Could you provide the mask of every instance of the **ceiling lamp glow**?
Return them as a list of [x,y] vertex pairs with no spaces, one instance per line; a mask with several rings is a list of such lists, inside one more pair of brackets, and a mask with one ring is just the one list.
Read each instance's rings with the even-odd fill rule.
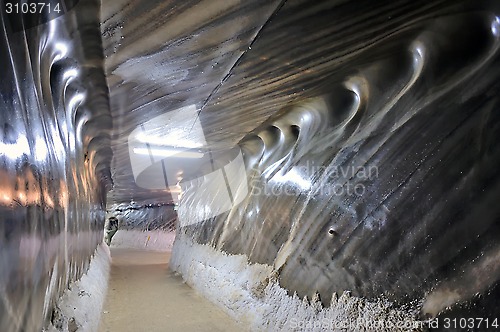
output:
[[195,151],[191,151],[171,149],[165,148],[150,148],[152,149],[144,148],[134,148],[133,151],[135,154],[144,155],[151,155],[161,157],[165,157],[188,158],[201,158],[205,155],[203,153]]
[[148,135],[144,132],[141,132],[136,135],[136,138],[139,142],[144,143],[158,145],[165,145],[166,143],[170,146],[186,148],[199,148],[203,146],[203,144],[199,142],[195,142],[187,138],[183,138],[190,134],[182,130],[174,130],[169,131],[167,135],[161,136]]

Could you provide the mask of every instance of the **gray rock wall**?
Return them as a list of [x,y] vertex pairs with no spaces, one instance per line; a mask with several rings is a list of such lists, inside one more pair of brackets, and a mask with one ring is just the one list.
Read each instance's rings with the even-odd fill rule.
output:
[[[372,300],[386,298],[398,305],[409,305],[418,309],[422,317],[493,317],[499,308],[500,256],[500,206],[496,203],[500,197],[499,100],[499,50],[500,42],[498,6],[495,2],[444,2],[433,6],[401,10],[403,14],[385,15],[382,7],[373,10],[373,16],[359,23],[353,2],[337,7],[329,14],[320,10],[310,12],[291,0],[278,12],[237,68],[251,77],[257,58],[250,55],[269,53],[271,41],[279,42],[273,47],[288,49],[306,37],[305,33],[281,35],[295,18],[302,23],[305,15],[321,26],[329,15],[350,17],[352,22],[336,35],[324,35],[324,40],[337,39],[347,53],[348,40],[359,47],[344,58],[331,59],[308,64],[318,82],[309,89],[304,86],[302,100],[290,103],[239,142],[245,163],[245,171],[237,175],[246,179],[246,184],[239,184],[245,198],[227,210],[208,198],[215,192],[195,185],[185,186],[179,210],[180,232],[199,244],[207,244],[223,253],[247,256],[249,263],[272,265],[282,287],[293,293],[311,298],[318,292],[324,305],[328,306],[333,293],[348,292]],[[237,82],[227,82],[223,89],[230,94],[239,91],[238,111],[256,109],[270,99],[264,95],[253,104],[242,103],[259,90],[266,91],[272,73],[259,68],[259,85],[240,86]],[[374,29],[368,42],[366,33],[355,29],[371,20],[398,31],[391,34]],[[393,24],[413,10],[414,16],[396,29]],[[212,182],[218,192],[230,189],[226,181]],[[277,63],[290,54],[284,51],[272,59]],[[216,119],[211,110],[200,113],[202,117]],[[313,52],[305,42],[303,57]],[[281,86],[273,92],[285,96]],[[305,99],[306,92],[318,95]]]
[[[57,300],[72,281],[78,279],[86,272],[92,255],[103,237],[106,189],[111,183],[109,168],[111,153],[109,145],[110,115],[102,62],[103,58],[99,30],[99,3],[92,0],[84,0],[77,2],[67,1],[67,12],[41,25],[20,26],[20,16],[7,15],[3,3],[0,15],[0,286],[0,331],[39,331],[54,318],[53,309]],[[44,17],[25,15],[25,25],[37,18]]]

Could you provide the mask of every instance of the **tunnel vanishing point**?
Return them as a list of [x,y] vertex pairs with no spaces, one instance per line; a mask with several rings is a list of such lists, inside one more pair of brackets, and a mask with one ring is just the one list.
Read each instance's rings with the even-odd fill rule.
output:
[[[60,299],[100,260],[109,265],[105,228],[108,244],[116,231],[154,243],[149,234],[175,233],[170,266],[194,289],[253,331],[301,331],[490,330],[500,327],[500,2],[491,0],[375,0],[147,0],[49,0],[43,1],[1,0],[0,53],[0,331],[93,331],[97,328],[64,314]],[[105,295],[106,277],[92,281]]]

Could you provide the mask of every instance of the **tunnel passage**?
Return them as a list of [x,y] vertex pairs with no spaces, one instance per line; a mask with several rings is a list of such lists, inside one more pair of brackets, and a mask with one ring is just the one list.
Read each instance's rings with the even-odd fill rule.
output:
[[0,114],[0,217],[2,240],[0,326],[5,331],[36,331],[56,322],[58,299],[70,284],[85,274],[96,248],[102,248],[105,219],[117,218],[119,230],[130,232],[177,231],[170,265],[194,288],[253,329],[296,330],[324,318],[329,324],[362,317],[388,322],[407,321],[418,323],[427,318],[492,317],[499,311],[499,179],[496,168],[500,161],[498,100],[500,7],[496,1],[332,1],[281,0],[103,1],[74,1],[65,14],[27,29],[14,29],[6,12],[2,12]]

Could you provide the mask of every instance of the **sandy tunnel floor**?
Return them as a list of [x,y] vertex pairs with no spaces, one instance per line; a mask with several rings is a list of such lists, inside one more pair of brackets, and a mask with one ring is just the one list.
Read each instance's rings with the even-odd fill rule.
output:
[[174,274],[168,267],[170,253],[162,253],[131,249],[116,248],[111,250],[112,262],[108,291],[99,330],[101,332],[154,331],[186,331],[240,331],[244,329],[218,308],[203,298],[183,282],[182,278]]

